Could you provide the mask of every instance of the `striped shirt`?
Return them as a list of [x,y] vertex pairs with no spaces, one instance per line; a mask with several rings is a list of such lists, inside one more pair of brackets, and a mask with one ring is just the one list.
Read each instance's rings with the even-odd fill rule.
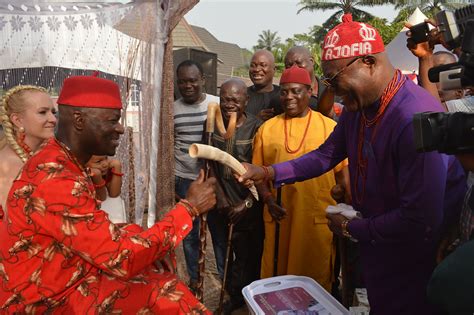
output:
[[210,102],[214,102],[219,103],[219,97],[207,94],[204,101],[198,104],[191,105],[183,102],[181,98],[174,102],[174,126],[175,144],[174,148],[175,154],[175,175],[184,178],[195,180],[202,165],[201,161],[191,158],[188,153],[189,146],[193,143],[201,143],[204,129],[204,123],[207,117],[207,107]]

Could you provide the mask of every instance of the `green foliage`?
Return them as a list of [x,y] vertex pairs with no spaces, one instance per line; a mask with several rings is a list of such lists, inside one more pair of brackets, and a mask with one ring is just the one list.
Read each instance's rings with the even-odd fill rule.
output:
[[[275,57],[276,73],[278,77],[284,69],[284,58],[288,50],[294,46],[303,46],[309,49],[315,61],[315,73],[321,75],[322,71],[321,66],[321,48],[324,38],[328,31],[340,23],[341,18],[344,13],[351,12],[354,20],[361,22],[366,22],[378,29],[385,45],[391,42],[404,26],[404,23],[418,6],[424,14],[431,18],[443,7],[447,9],[454,9],[468,4],[473,0],[300,0],[298,13],[302,11],[323,11],[336,9],[337,11],[333,14],[321,25],[315,25],[309,29],[307,33],[296,34],[282,43],[277,33],[270,30],[263,31],[259,36],[258,42],[254,49],[266,49],[271,50]],[[394,4],[395,8],[399,10],[397,17],[390,23],[385,19],[376,17],[365,11],[358,8],[358,6],[375,6],[389,3]]]
[[249,66],[248,64],[241,67],[233,69],[232,76],[241,77],[248,77],[249,70]]
[[336,12],[330,16],[314,34],[318,41],[322,41],[326,33],[335,26],[340,23],[343,14],[347,13],[351,13],[354,20],[361,22],[367,22],[376,17],[366,11],[359,9],[360,6],[374,6],[389,3],[395,0],[300,0],[298,13],[302,11],[323,11],[336,9]]
[[285,67],[285,66],[284,62],[276,62],[275,64],[277,76],[280,76],[283,71],[284,71]]
[[417,7],[426,15],[430,18],[434,17],[439,11],[446,9],[453,10],[467,5],[473,2],[470,0],[410,0],[392,0],[391,3],[395,4],[395,9],[404,9],[409,12],[413,12]]
[[281,40],[279,36],[278,37],[278,32],[273,32],[270,30],[264,30],[260,35],[259,33],[259,38],[256,46],[254,46],[254,49],[266,49],[270,51],[271,51],[280,44]]
[[402,21],[395,23],[388,23],[386,19],[378,18],[376,17],[368,21],[369,24],[376,28],[379,32],[382,38],[385,45],[389,44],[393,39],[400,31],[403,27],[404,25]]
[[473,0],[433,0],[429,1],[425,0],[392,0],[391,3],[395,4],[395,8],[400,10],[396,18],[389,24],[386,19],[374,18],[367,22],[378,29],[384,41],[384,44],[388,44],[398,33],[404,26],[404,24],[417,7],[429,18],[433,18],[436,14],[438,12],[443,9],[455,9],[464,6]]
[[408,19],[413,12],[413,11],[407,8],[403,8],[405,9],[401,9],[398,14],[395,18],[392,23],[403,23],[408,20]]
[[[291,47],[296,46],[303,46],[309,49],[315,61],[315,71],[318,75],[322,73],[320,64],[321,46],[322,41],[317,38],[316,34],[321,30],[321,26],[316,25],[311,27],[307,33],[296,34],[292,37],[286,39],[283,43],[279,43],[270,50],[273,54],[275,58],[276,74],[278,77],[283,71],[285,67],[284,62],[284,58],[287,52]],[[254,51],[258,49],[262,49],[260,45],[258,44],[254,47]],[[272,32],[269,30],[265,32],[276,33],[278,32]]]

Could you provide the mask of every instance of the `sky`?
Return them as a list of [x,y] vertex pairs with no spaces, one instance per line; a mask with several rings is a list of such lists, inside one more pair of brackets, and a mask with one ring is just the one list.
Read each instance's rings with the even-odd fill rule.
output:
[[[200,0],[200,2],[185,15],[186,20],[193,25],[204,27],[214,35],[218,40],[237,44],[242,48],[250,49],[257,44],[258,36],[263,30],[277,31],[282,41],[296,34],[308,32],[311,26],[316,25],[320,25],[330,16],[336,11],[334,10],[329,11],[303,12],[297,15],[298,7],[298,0]],[[374,15],[391,21],[396,17],[396,13],[393,6],[386,5],[375,7],[364,8]]]

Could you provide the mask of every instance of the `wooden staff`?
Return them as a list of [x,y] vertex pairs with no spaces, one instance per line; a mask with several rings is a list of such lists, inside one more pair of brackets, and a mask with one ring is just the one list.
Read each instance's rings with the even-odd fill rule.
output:
[[[219,104],[213,102],[208,104],[206,128],[205,132],[206,134],[206,144],[212,145],[212,136],[215,130],[215,125],[217,121],[218,130],[225,139],[231,138],[235,130],[236,124],[237,113],[232,113],[227,132],[224,126]],[[196,297],[199,301],[203,302],[204,279],[205,267],[206,248],[207,214],[202,214],[200,217],[200,226],[199,237],[200,243],[198,265],[198,278],[196,292]],[[209,159],[205,161],[205,179],[206,181],[209,175],[210,165]]]
[[216,314],[222,314],[223,308],[222,310],[224,298],[225,293],[225,289],[227,282],[227,276],[228,272],[229,260],[231,252],[232,244],[231,239],[232,241],[232,236],[234,224],[230,222],[228,229],[228,235],[226,253],[224,269],[224,275],[221,288],[219,303],[218,310],[217,308]]
[[[274,245],[274,257],[273,276],[277,276],[278,274],[278,262],[279,248],[280,228],[280,222],[276,220],[275,221],[275,233],[274,238],[275,236]],[[281,197],[282,192],[281,191],[281,187],[280,187],[278,188],[277,189],[277,205],[281,207],[282,205]]]
[[[199,301],[203,302],[203,290],[205,267],[205,261],[207,242],[206,243],[207,220],[207,213],[200,215],[200,220],[199,241],[200,239],[199,248],[198,271],[198,278],[196,292],[196,297]],[[211,104],[209,104],[207,114],[206,131],[206,144],[210,145],[212,140],[212,135],[214,132],[215,114],[215,110],[213,110]],[[209,172],[210,167],[208,159],[205,162],[205,176],[204,180],[208,180],[207,179]]]

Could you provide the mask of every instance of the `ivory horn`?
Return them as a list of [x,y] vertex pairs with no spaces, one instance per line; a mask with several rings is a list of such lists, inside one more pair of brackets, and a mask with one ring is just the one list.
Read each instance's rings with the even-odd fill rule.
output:
[[[189,148],[189,155],[193,158],[199,158],[211,160],[216,161],[229,167],[236,173],[240,175],[244,174],[246,171],[245,167],[236,159],[231,155],[217,148],[208,145],[193,143]],[[255,186],[248,188],[256,200],[259,200],[257,191]]]
[[226,130],[222,116],[221,110],[219,104],[214,102],[208,103],[207,120],[206,131],[209,133],[214,133],[214,124],[216,125],[219,132],[222,137],[227,140],[231,138],[235,132],[237,120],[237,113],[232,111],[231,116],[229,121],[227,130]]

